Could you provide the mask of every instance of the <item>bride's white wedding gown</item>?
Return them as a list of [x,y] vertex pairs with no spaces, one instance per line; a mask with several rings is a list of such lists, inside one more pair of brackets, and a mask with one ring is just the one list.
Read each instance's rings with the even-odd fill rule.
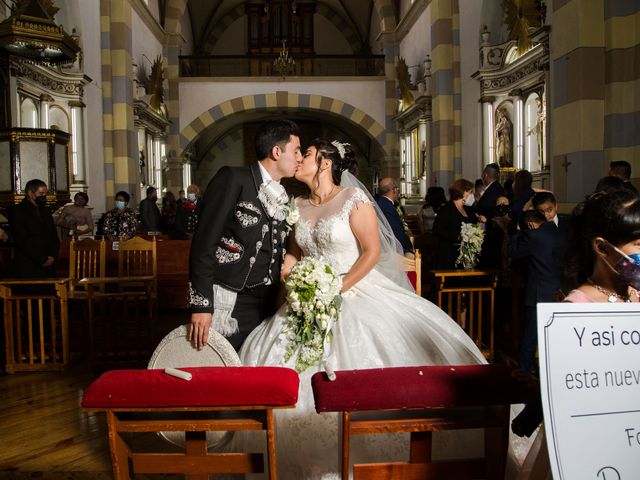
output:
[[[334,370],[358,369],[397,366],[484,364],[485,358],[464,331],[437,306],[398,285],[375,269],[344,294],[340,316],[335,325],[331,345],[329,363]],[[276,411],[277,429],[278,473],[280,479],[322,479],[339,478],[338,414],[319,414],[315,412],[310,377],[323,368],[319,365],[300,374],[300,392],[297,408]],[[350,213],[370,200],[359,188],[349,187],[341,191],[327,204],[317,207],[305,199],[296,199],[301,216],[295,227],[295,238],[305,256],[321,257],[341,273],[347,273],[360,255],[359,246],[349,224]],[[284,362],[287,340],[282,333],[286,311],[285,305],[271,318],[266,320],[252,332],[243,345],[240,354],[243,365],[285,365],[294,369],[295,358]],[[408,460],[408,435],[369,435],[356,438],[352,443],[351,457],[354,463],[390,460]],[[445,443],[444,449],[455,456],[458,451],[464,456],[471,450],[481,457],[481,435],[476,431],[463,436],[457,435],[454,442],[446,434],[434,439],[434,448]],[[248,451],[261,449],[259,437],[243,434],[238,439]]]

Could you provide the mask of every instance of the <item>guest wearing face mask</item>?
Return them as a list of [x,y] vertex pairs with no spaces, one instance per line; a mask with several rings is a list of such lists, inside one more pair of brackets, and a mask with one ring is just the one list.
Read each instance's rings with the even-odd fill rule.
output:
[[43,278],[55,276],[55,264],[59,249],[59,241],[54,222],[50,211],[46,206],[47,184],[41,180],[35,179],[28,181],[25,187],[25,198],[10,211],[9,219],[14,243],[13,276],[17,278]]
[[[569,244],[564,271],[565,276],[564,283],[573,283],[574,289],[564,298],[563,302],[580,303],[601,303],[638,302],[640,287],[640,199],[632,192],[623,190],[609,193],[598,192],[574,209]],[[530,436],[535,430],[543,419],[541,399],[528,404],[519,416],[514,419],[511,429],[519,436]],[[546,445],[544,438],[542,445],[538,452],[530,452],[525,462],[534,466],[541,474],[540,478],[551,478]]]
[[198,222],[198,214],[199,212],[198,205],[200,197],[200,192],[198,186],[194,184],[190,184],[187,189],[187,196],[179,205],[177,210],[175,226],[179,237],[182,238],[188,238],[195,232]]
[[583,204],[579,206],[574,214],[567,258],[566,274],[573,280],[576,287],[565,297],[564,302],[638,302],[640,289],[640,199],[632,192],[624,190],[610,193],[596,193]]
[[434,269],[454,269],[460,246],[460,231],[463,223],[477,223],[478,220],[471,205],[474,203],[473,192],[474,185],[466,179],[458,179],[452,183],[449,189],[450,200],[440,208],[433,224],[433,232],[439,241],[434,261]]
[[138,226],[135,214],[132,210],[127,207],[130,197],[128,193],[124,191],[120,191],[116,194],[115,201],[115,208],[106,213],[104,219],[104,234],[109,241],[116,241],[122,239],[130,239],[136,234]]

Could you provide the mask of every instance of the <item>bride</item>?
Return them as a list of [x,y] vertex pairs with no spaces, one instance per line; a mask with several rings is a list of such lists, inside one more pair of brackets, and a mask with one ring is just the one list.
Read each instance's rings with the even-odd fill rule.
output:
[[[328,367],[335,370],[406,366],[485,363],[484,358],[476,346],[461,328],[439,308],[414,293],[399,265],[395,238],[382,214],[376,211],[375,202],[353,175],[356,167],[355,155],[338,142],[315,139],[307,149],[294,177],[309,186],[310,194],[295,200],[300,215],[290,239],[282,273],[285,278],[294,263],[304,256],[320,257],[343,276],[342,293],[343,298],[340,316],[334,327],[330,346],[326,354]],[[310,377],[325,366],[319,364],[300,373],[300,394],[296,409],[277,411],[279,469],[280,478],[311,479],[339,478],[338,415],[315,413]],[[286,304],[271,318],[266,320],[249,335],[240,352],[243,365],[280,365],[294,368],[295,356],[284,362],[288,339],[283,329],[286,324]],[[356,463],[367,461],[406,460],[408,456],[408,437],[401,435],[363,436],[352,442],[352,460]],[[464,451],[470,447],[461,443],[458,435],[453,450]],[[241,435],[239,441],[254,445],[249,435]],[[464,438],[474,444],[471,435]]]

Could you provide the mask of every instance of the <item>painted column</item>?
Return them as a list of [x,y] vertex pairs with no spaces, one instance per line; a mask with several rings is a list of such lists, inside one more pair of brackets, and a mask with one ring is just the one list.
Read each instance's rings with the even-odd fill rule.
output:
[[[563,35],[551,34],[552,90],[551,126],[552,158],[551,167],[552,189],[560,202],[579,202],[591,191],[599,178],[606,174],[604,150],[606,78],[611,76],[607,71],[605,44],[605,25],[603,13],[615,7],[605,8],[605,4],[615,4],[617,8],[625,10],[625,6],[638,2],[613,2],[601,0],[584,1],[580,0],[553,0],[553,24],[560,26]],[[615,69],[625,70],[623,63]]]
[[495,97],[491,96],[485,96],[480,99],[482,106],[482,111],[483,119],[482,123],[483,127],[482,131],[483,139],[483,166],[493,162],[495,157],[494,142],[494,109],[493,102],[495,101]]
[[47,94],[42,94],[40,97],[40,107],[39,128],[45,129],[49,129],[49,114],[50,104],[54,102],[54,98]]
[[182,150],[180,143],[180,128],[181,130],[179,111],[179,56],[183,41],[180,34],[166,34],[166,39],[164,50],[164,54],[167,61],[167,66],[164,71],[167,77],[169,94],[166,102],[169,115],[169,122],[168,151],[167,159],[169,166],[169,170],[167,176],[167,189],[176,192],[187,187],[183,185],[182,176],[181,156]]
[[83,122],[85,104],[80,101],[71,101],[68,103],[71,110],[71,145],[72,167],[72,180],[71,191],[75,192],[80,191],[87,191],[86,170],[85,142],[84,133],[84,120]]
[[524,168],[524,131],[525,127],[524,114],[524,106],[521,89],[509,93],[513,98],[514,111],[513,128],[513,166],[518,169]]
[[103,102],[104,147],[105,188],[107,199],[107,204],[111,204],[116,192],[120,190],[126,191],[132,196],[130,204],[135,206],[139,201],[139,168],[137,146],[137,132],[134,128],[132,66],[132,25],[131,6],[128,0],[101,0],[100,8],[101,18],[101,47]]
[[446,189],[455,178],[461,175],[462,167],[461,138],[461,91],[460,70],[459,19],[458,0],[432,0],[431,5],[431,33],[432,106],[433,126],[431,131],[433,144],[432,150],[434,177],[431,183],[439,185]]

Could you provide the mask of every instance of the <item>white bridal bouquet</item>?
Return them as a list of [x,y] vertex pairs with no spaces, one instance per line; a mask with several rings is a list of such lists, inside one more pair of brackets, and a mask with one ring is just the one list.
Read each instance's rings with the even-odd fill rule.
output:
[[326,344],[331,338],[331,332],[334,324],[338,318],[342,299],[340,293],[342,285],[342,280],[325,261],[315,258],[308,257],[296,262],[285,282],[288,290],[287,299],[288,304],[286,325],[282,332],[288,336],[289,342],[285,355],[285,362],[296,355],[296,371],[302,372],[323,359]]
[[462,223],[461,230],[461,243],[458,256],[455,263],[456,266],[461,266],[465,269],[472,269],[477,265],[483,242],[485,233],[480,224]]

